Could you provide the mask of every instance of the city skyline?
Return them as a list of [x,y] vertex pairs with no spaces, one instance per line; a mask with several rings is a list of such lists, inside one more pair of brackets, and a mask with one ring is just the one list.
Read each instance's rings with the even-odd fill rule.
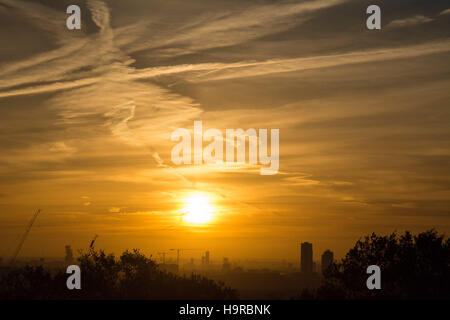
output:
[[[201,251],[201,249],[181,249],[179,250],[184,253],[179,255],[180,266],[182,264],[194,264],[199,266],[216,265],[222,265],[224,261],[236,263],[234,262],[272,263],[288,263],[293,265],[297,271],[301,271],[301,262],[302,258],[301,243],[297,258],[292,259],[268,257],[268,258],[249,257],[237,258],[233,258],[222,256],[215,256],[213,260],[210,257],[211,250]],[[25,256],[19,252],[18,261],[28,261],[38,259],[57,259],[64,260],[67,264],[70,261],[75,262],[77,256],[84,252],[88,252],[88,248],[74,248],[70,245],[64,245],[64,249],[62,250],[60,255],[50,256]],[[154,261],[161,264],[170,263],[177,264],[177,249],[165,249],[168,251],[150,252],[141,252],[150,256],[151,256]],[[327,249],[321,253],[319,251],[316,256],[322,257],[321,259],[313,259],[314,255],[310,256],[312,263],[316,264],[319,266],[323,265],[323,255],[331,252],[331,261],[334,261],[334,253],[329,249]],[[8,263],[10,257],[6,256],[0,256],[3,262]],[[315,250],[311,242],[304,242],[310,245],[313,251]],[[99,250],[105,250],[101,248],[95,248]],[[321,272],[318,268],[315,272]],[[91,249],[95,249],[92,245]]]

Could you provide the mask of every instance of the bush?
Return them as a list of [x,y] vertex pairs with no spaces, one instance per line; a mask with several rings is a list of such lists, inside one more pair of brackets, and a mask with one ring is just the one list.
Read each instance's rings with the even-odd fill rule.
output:
[[[326,299],[369,299],[373,298],[392,299],[450,299],[450,239],[445,240],[445,235],[440,235],[434,230],[430,230],[413,237],[409,231],[399,237],[396,233],[386,236],[378,236],[374,233],[357,242],[341,262],[332,264],[324,273],[325,280],[316,293],[317,298]],[[378,265],[381,270],[381,290],[367,290],[366,281],[369,276],[366,272],[368,265]]]
[[161,270],[154,261],[146,257],[137,250],[125,251],[117,260],[113,254],[107,254],[103,251],[96,251],[92,250],[87,253],[82,254],[78,260],[81,271],[81,290],[68,290],[66,286],[67,275],[63,269],[52,275],[42,267],[32,267],[14,268],[7,271],[0,279],[0,299],[237,299],[237,292],[222,284],[194,274],[188,278],[178,276]]

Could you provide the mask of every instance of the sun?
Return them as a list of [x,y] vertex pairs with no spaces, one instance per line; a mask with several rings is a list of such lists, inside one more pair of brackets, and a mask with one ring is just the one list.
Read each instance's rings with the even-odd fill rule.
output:
[[194,224],[203,224],[207,223],[211,221],[213,217],[213,213],[214,209],[210,202],[210,198],[205,195],[201,194],[196,194],[189,197],[185,200],[185,206],[182,211],[185,213],[183,217],[183,221]]

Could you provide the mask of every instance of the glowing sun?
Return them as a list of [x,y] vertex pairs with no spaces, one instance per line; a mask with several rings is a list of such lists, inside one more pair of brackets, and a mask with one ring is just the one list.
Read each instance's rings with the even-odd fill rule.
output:
[[183,219],[186,222],[194,224],[203,224],[207,223],[211,221],[213,217],[213,207],[210,203],[209,197],[200,194],[196,194],[189,197],[185,200],[185,206],[183,210],[184,214]]

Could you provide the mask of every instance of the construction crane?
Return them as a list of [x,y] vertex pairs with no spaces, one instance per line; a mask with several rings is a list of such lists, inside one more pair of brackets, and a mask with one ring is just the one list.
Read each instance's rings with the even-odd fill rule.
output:
[[15,263],[16,259],[19,254],[22,247],[29,233],[29,232],[33,225],[37,217],[41,211],[42,210],[38,209],[33,216],[28,225],[22,237],[18,246],[15,251],[13,256],[11,260],[11,265],[13,265]]
[[161,255],[162,255],[162,263],[165,264],[165,258],[166,254],[171,253],[169,252],[159,252],[156,254]]
[[95,235],[93,239],[90,244],[89,248],[90,250],[94,249],[94,244],[96,240],[98,237],[98,235]]
[[181,251],[194,250],[202,250],[200,249],[191,249],[179,248],[175,249],[173,248],[169,250],[171,251],[175,251],[176,249],[177,253],[177,267],[179,268],[180,253]]

